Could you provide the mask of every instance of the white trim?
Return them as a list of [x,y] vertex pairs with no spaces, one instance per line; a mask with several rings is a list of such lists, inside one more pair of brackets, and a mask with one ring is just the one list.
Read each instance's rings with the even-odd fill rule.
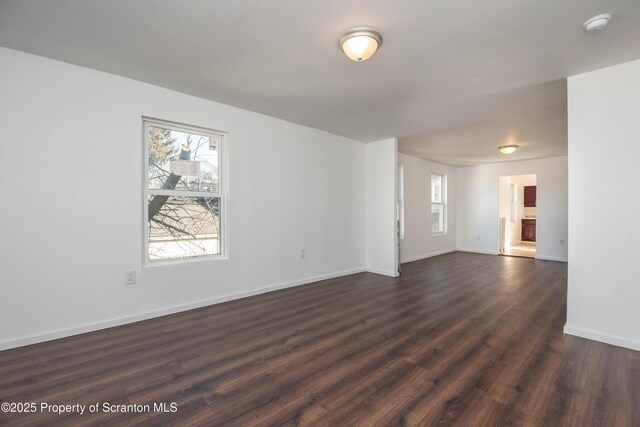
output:
[[447,249],[449,250],[440,251],[427,254],[423,255],[416,256],[408,258],[402,260],[402,263],[407,263],[420,260],[429,258],[450,253],[456,252],[456,249]]
[[462,252],[476,253],[480,254],[495,255],[499,255],[499,252],[497,251],[493,251],[479,250],[462,248],[458,248],[455,250]]
[[142,116],[143,121],[149,123],[154,127],[160,127],[164,129],[168,126],[180,132],[190,133],[195,130],[198,133],[206,134],[210,136],[226,136],[227,132],[221,130],[210,128],[210,127],[194,125],[178,122],[147,116]]
[[535,259],[551,261],[564,262],[568,262],[568,260],[567,258],[555,257],[551,257],[535,255]]
[[390,277],[397,277],[399,276],[398,272],[388,271],[384,270],[380,270],[368,268],[364,271],[376,274],[383,275]]
[[143,264],[142,267],[143,270],[151,269],[155,269],[165,267],[169,267],[183,264],[203,262],[211,262],[228,261],[230,257],[219,255],[209,255],[205,256],[200,256],[185,258],[180,258],[165,260],[151,261],[147,264]]
[[621,337],[614,336],[572,327],[565,324],[563,332],[566,334],[579,337],[601,342],[638,351],[640,351],[640,342],[626,339]]
[[211,192],[195,191],[171,190],[151,189],[147,189],[147,195],[167,195],[177,197],[194,197],[217,198],[222,198],[223,196],[221,192]]
[[238,299],[319,281],[365,272],[366,270],[362,268],[315,276],[260,288],[252,290],[194,302],[141,313],[69,328],[56,330],[40,334],[36,334],[0,342],[0,351],[71,336],[84,333],[91,332],[163,316]]
[[399,239],[404,241],[405,235],[405,203],[404,196],[405,192],[404,183],[404,166],[402,163],[398,163],[397,178],[398,182],[397,184],[398,188],[397,195],[397,212],[399,227]]

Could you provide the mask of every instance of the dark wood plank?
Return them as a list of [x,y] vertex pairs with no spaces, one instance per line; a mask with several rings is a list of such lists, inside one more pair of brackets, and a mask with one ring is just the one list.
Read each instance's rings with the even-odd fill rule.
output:
[[566,263],[462,253],[454,253],[403,265],[403,277],[394,279],[365,272],[100,331],[0,352],[0,401],[64,404],[107,402],[125,405],[176,402],[178,412],[160,412],[73,414],[0,414],[1,425],[401,425],[597,425],[640,426],[640,353],[562,334],[566,311]]

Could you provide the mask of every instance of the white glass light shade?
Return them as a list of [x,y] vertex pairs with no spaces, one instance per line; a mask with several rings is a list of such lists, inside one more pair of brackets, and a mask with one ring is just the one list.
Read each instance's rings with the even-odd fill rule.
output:
[[364,61],[372,57],[382,43],[382,37],[380,33],[375,30],[367,28],[354,28],[354,29],[347,31],[341,38],[339,43],[340,47],[348,58],[356,62]]
[[518,145],[505,145],[507,146],[502,146],[498,147],[499,151],[504,154],[510,154],[514,152],[515,152],[518,147]]

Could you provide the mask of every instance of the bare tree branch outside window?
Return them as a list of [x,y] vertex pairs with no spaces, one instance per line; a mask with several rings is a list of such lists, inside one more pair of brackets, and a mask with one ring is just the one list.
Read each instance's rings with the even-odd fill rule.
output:
[[221,206],[219,168],[219,138],[154,126],[147,126],[148,174],[148,241],[149,259],[152,261],[187,258],[210,255],[219,255],[221,251],[221,233],[220,220]]

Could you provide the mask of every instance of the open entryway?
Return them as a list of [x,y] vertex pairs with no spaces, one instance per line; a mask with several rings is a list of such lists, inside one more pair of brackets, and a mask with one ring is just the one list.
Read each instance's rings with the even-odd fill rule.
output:
[[499,178],[499,231],[498,242],[500,255],[536,258],[536,222],[537,176],[533,174],[525,175],[505,176]]

